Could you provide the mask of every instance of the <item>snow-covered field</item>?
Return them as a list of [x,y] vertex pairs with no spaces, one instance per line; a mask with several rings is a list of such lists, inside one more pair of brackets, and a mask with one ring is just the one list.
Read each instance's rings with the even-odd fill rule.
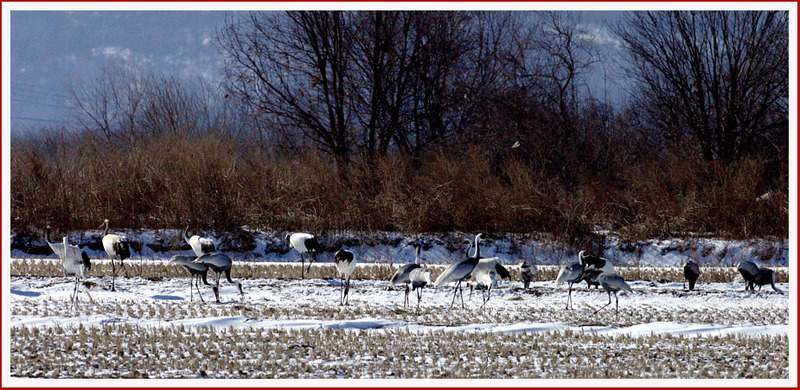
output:
[[[450,310],[453,288],[424,288],[419,311],[413,294],[410,308],[403,308],[403,291],[389,289],[388,281],[357,277],[368,265],[358,268],[351,290],[349,307],[338,306],[341,287],[330,264],[315,264],[315,278],[298,281],[296,271],[284,278],[242,278],[245,294],[242,299],[235,287],[222,280],[221,304],[216,304],[211,289],[201,287],[206,302],[190,301],[189,275],[156,278],[118,277],[116,293],[108,290],[110,278],[91,277],[88,292],[81,292],[77,309],[68,305],[75,279],[63,277],[13,276],[10,281],[11,373],[14,377],[91,378],[145,377],[158,378],[216,377],[230,378],[789,378],[789,297],[793,293],[790,283],[778,283],[783,295],[768,287],[751,294],[738,282],[708,283],[701,278],[695,291],[685,291],[680,281],[629,280],[634,292],[620,294],[618,315],[613,304],[593,314],[609,301],[606,293],[580,285],[573,293],[574,308],[566,311],[567,286],[556,286],[552,280],[539,280],[526,292],[518,280],[500,282],[483,310],[480,291],[464,291],[465,309],[459,302]],[[233,276],[243,267],[282,267],[295,270],[296,264],[235,262]],[[141,267],[163,266],[163,260],[142,261]]]

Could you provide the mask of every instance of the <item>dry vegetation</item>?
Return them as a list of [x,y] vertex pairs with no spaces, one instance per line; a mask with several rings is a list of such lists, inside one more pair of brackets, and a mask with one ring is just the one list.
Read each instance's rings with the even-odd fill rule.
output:
[[121,325],[106,325],[98,328],[74,327],[30,328],[24,327],[11,329],[11,376],[59,378],[332,378],[692,378],[788,378],[788,337],[700,337],[660,336],[638,337],[622,336],[614,338],[572,332],[496,334],[388,331],[384,332],[329,330],[296,331],[224,329],[220,330],[188,329],[183,327],[149,328]]
[[[237,262],[232,272],[235,278],[250,279],[295,279],[299,273],[300,263],[295,264],[256,262]],[[165,261],[148,261],[128,260],[122,271],[123,275],[151,280],[160,280],[164,278],[185,277],[187,272],[181,267],[170,265]],[[48,259],[18,259],[11,262],[11,276],[53,277],[65,275],[61,262]],[[635,280],[659,282],[681,282],[684,280],[681,268],[661,267],[634,267],[617,267],[617,272],[627,280]],[[374,264],[360,264],[353,276],[353,280],[389,280],[397,268],[388,263],[376,263]],[[733,281],[739,274],[735,267],[703,267],[702,282],[720,283]],[[312,266],[309,275],[309,279],[336,278],[337,272],[333,264],[328,263]],[[112,275],[110,262],[94,260],[92,266],[91,275],[103,277]],[[557,266],[538,266],[538,280],[555,280],[559,269]],[[787,268],[776,268],[776,282],[783,283],[788,282],[789,277]],[[434,279],[445,269],[445,265],[429,265]],[[520,280],[519,269],[516,265],[507,265],[512,275],[512,280]]]
[[[266,230],[335,230],[424,232],[451,231],[548,232],[560,240],[578,242],[591,241],[598,227],[619,231],[627,239],[662,237],[685,232],[708,232],[724,237],[786,237],[788,229],[787,199],[781,191],[770,202],[755,202],[760,193],[753,184],[772,175],[763,161],[752,157],[735,163],[703,162],[689,156],[679,156],[658,166],[629,168],[615,181],[594,180],[591,174],[578,181],[558,180],[534,163],[511,157],[501,162],[476,147],[454,154],[439,152],[420,158],[388,156],[373,162],[352,161],[344,178],[328,157],[311,152],[287,155],[276,153],[266,155],[240,145],[244,141],[214,134],[200,137],[164,136],[143,142],[132,148],[114,148],[89,135],[66,138],[53,134],[27,140],[15,140],[12,150],[12,220],[14,229],[43,228],[46,222],[62,230],[94,229],[106,217],[118,228],[182,228],[186,218],[191,217],[199,228],[212,228],[224,233],[245,225]],[[109,180],[106,171],[127,172]]]

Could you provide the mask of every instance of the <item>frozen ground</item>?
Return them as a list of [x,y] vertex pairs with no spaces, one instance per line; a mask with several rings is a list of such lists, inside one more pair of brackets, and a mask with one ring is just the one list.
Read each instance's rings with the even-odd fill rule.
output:
[[[12,277],[10,281],[10,325],[12,329],[12,375],[23,377],[225,377],[316,378],[339,377],[484,377],[488,378],[641,377],[784,378],[788,376],[789,297],[793,292],[789,283],[778,283],[783,295],[767,287],[754,293],[744,291],[742,283],[700,283],[695,291],[685,291],[681,282],[629,281],[634,293],[620,294],[618,315],[612,305],[592,314],[608,302],[607,294],[581,286],[573,292],[574,310],[565,310],[567,286],[555,286],[552,280],[536,281],[530,291],[521,291],[521,281],[500,282],[483,310],[480,290],[470,298],[468,289],[464,290],[465,309],[459,303],[449,310],[453,288],[424,289],[419,311],[413,294],[410,308],[403,308],[403,291],[389,289],[386,280],[354,279],[349,307],[338,306],[340,286],[329,264],[314,264],[320,272],[331,276],[304,280],[265,278],[243,279],[245,295],[242,299],[234,286],[221,282],[222,305],[213,303],[213,292],[202,286],[205,302],[190,301],[189,277],[118,278],[116,292],[108,291],[109,277],[91,277],[89,293],[81,292],[78,308],[70,308],[68,302],[75,281],[65,277]],[[190,352],[194,347],[155,348],[144,355],[156,354],[167,367],[136,370],[128,368],[103,368],[106,360],[82,354],[80,345],[96,346],[92,335],[105,334],[123,340],[144,334],[156,339],[201,337],[195,344],[207,347],[201,339],[212,332],[217,337],[241,337],[244,344],[265,343],[260,351],[248,350],[227,358],[248,369],[182,367],[186,359],[166,363],[172,355]],[[586,343],[608,344],[612,350],[630,350],[638,354],[637,343],[654,344],[675,353],[675,361],[663,357],[663,371],[632,369],[615,365],[599,367],[579,363],[610,357],[608,349],[585,351]],[[521,342],[527,343],[529,358],[505,356],[479,371],[459,357],[459,353],[504,353],[494,345],[462,349],[463,344],[492,341],[518,349]],[[456,352],[405,351],[406,345],[392,349],[381,344],[399,335],[428,344],[450,339]],[[43,333],[52,335],[52,341],[61,348],[45,348],[51,356],[42,368],[33,363],[25,345],[39,342]],[[394,365],[386,370],[353,371],[369,355],[381,368],[410,354],[432,363],[426,367]],[[278,350],[288,362],[296,349],[291,345],[310,346],[295,362],[297,367],[270,368],[268,363],[253,363]],[[549,353],[560,348],[575,348],[566,362],[576,368],[547,367]],[[83,356],[91,370],[70,364],[53,366],[61,354]],[[670,364],[697,368],[692,374],[670,370]],[[247,262],[248,267],[279,267],[287,264]],[[127,343],[117,346],[135,355],[144,353]],[[742,351],[746,355],[732,360],[730,350]],[[160,265],[162,260],[147,260],[143,267]],[[349,333],[356,337],[347,344],[338,345]],[[388,349],[400,355],[385,362]],[[246,264],[234,263],[234,279],[238,268]],[[720,366],[708,372],[708,364]],[[100,357],[117,353],[109,350]]]

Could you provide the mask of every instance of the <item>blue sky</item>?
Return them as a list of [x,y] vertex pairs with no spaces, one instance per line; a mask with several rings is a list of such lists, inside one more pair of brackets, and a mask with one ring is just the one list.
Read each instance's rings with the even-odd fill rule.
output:
[[[214,81],[222,76],[223,68],[222,56],[215,42],[216,30],[224,25],[227,12],[218,11],[10,11],[11,89],[11,115],[12,131],[68,123],[72,120],[67,85],[94,78],[102,66],[112,61],[122,62],[177,75],[184,79],[202,78]],[[582,19],[607,49],[613,46],[606,27],[618,19],[621,12],[587,12]],[[619,87],[612,82],[619,79],[611,73],[604,80],[602,70],[598,67],[591,81],[595,95],[602,98],[601,89],[605,87],[611,91],[613,100],[621,100]],[[606,64],[607,72],[612,65]]]
[[213,79],[221,76],[222,59],[214,42],[215,30],[224,24],[226,12],[110,11],[91,12],[33,11],[11,11],[11,107],[12,129],[20,124],[24,127],[59,123],[69,116],[67,84],[90,78],[107,62],[116,61],[148,66],[154,69],[176,74],[180,77]]

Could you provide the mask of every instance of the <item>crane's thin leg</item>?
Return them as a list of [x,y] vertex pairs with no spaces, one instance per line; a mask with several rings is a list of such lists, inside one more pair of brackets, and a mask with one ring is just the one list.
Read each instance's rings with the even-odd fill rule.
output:
[[618,296],[616,291],[615,290],[614,294],[616,302],[615,313],[615,315],[618,315]]
[[348,274],[347,278],[346,285],[344,293],[345,299],[345,305],[349,305],[349,295],[350,281],[350,277]]
[[217,273],[216,284],[214,292],[215,292],[216,300],[217,303],[221,303],[220,300],[219,295],[220,297],[220,290],[219,285],[221,273]]
[[566,304],[566,309],[569,310],[571,309],[571,305],[572,301],[571,299],[572,283],[569,283],[567,305]]
[[453,299],[449,308],[452,309],[452,308],[454,305],[454,304],[458,290],[459,285],[458,283],[455,287],[454,285],[454,292]]
[[417,307],[417,315],[419,312],[420,305],[421,299],[421,288],[418,288],[417,291],[418,302]]
[[310,259],[309,262],[309,264],[306,270],[305,275],[311,274],[310,273],[310,268],[312,264],[313,260],[314,259]]
[[469,293],[468,300],[472,300],[471,299],[473,292],[474,287],[472,283],[469,283],[470,295]]
[[204,301],[201,290],[199,288],[199,283],[202,276],[200,273],[197,277],[196,285],[199,297],[202,303],[203,302],[204,304]]
[[304,279],[305,275],[304,270],[305,269],[304,264],[304,260],[303,255],[304,254],[300,253],[301,261],[301,266],[300,270],[301,274],[301,279]]
[[594,312],[591,314],[593,315],[597,314],[599,311],[608,306],[611,304],[611,291],[607,291],[609,299],[609,302],[605,305],[599,308]]
[[462,305],[462,309],[466,308],[465,307],[465,304],[463,298],[463,291],[461,285],[461,281],[459,281],[458,284],[461,301]]
[[76,282],[72,297],[71,296],[71,300],[73,307],[73,308],[77,306],[78,297],[79,287],[79,280],[80,280],[77,276],[76,278]]
[[345,305],[345,299],[346,281],[344,275],[341,275],[340,282],[340,305],[343,306]]
[[484,309],[487,301],[486,295],[484,291],[482,290],[481,289],[482,299],[482,306],[481,304],[480,309]]
[[116,291],[115,288],[115,280],[116,270],[114,258],[112,256],[111,260],[112,266],[112,283],[111,292]]

